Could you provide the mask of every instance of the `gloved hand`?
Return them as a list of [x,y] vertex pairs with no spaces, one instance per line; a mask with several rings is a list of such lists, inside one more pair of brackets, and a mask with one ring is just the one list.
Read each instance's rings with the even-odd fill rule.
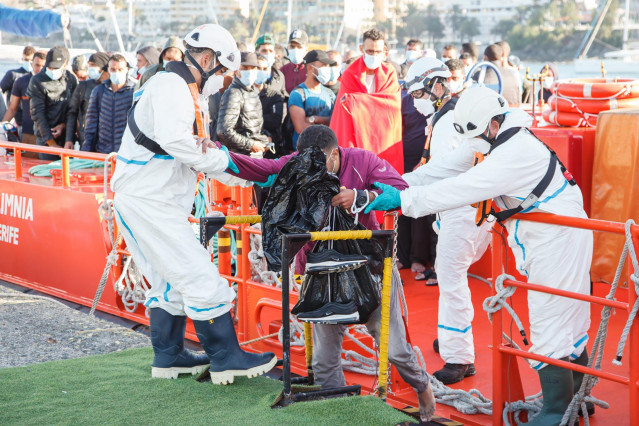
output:
[[233,162],[227,147],[225,145],[221,145],[220,150],[221,150],[227,155],[228,161],[228,165],[227,170],[229,170],[235,173],[239,173],[239,170],[236,164]]
[[384,191],[376,197],[366,208],[364,212],[368,213],[372,210],[386,211],[401,207],[400,191],[392,186],[375,181],[374,186]]
[[267,178],[266,182],[260,183],[262,182],[255,182],[255,184],[263,188],[267,187],[271,187],[275,181],[277,174],[272,174]]

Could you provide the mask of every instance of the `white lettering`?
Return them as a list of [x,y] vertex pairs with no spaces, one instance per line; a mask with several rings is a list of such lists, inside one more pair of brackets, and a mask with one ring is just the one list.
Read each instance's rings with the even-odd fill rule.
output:
[[14,200],[12,212],[11,216],[18,218],[22,218],[22,200],[25,198],[23,197],[16,196]]
[[17,245],[19,244],[19,228],[2,224],[0,224],[0,242],[2,242]]
[[33,221],[33,200],[30,198],[29,198],[27,203],[26,210],[25,214],[23,215],[23,219]]
[[0,193],[0,215],[6,215],[20,219],[33,221],[33,199],[27,197],[14,194]]
[[6,215],[10,215],[13,205],[14,195],[9,193],[6,199],[5,214]]

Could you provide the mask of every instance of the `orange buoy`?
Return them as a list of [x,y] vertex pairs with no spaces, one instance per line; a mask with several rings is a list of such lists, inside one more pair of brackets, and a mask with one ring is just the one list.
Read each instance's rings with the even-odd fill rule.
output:
[[597,120],[597,115],[595,114],[572,112],[557,111],[552,109],[545,109],[543,113],[543,117],[546,122],[560,126],[575,127],[591,127],[596,126]]
[[602,100],[590,99],[580,99],[568,98],[556,95],[552,95],[548,100],[547,103],[555,111],[579,113],[597,114],[603,111],[625,108],[639,108],[639,98],[631,98],[617,99],[615,98]]
[[622,99],[639,97],[639,80],[632,79],[606,78],[599,78],[595,79],[583,79],[559,80],[554,83],[551,90],[554,94],[564,97],[568,97],[572,99],[588,99],[593,100]]

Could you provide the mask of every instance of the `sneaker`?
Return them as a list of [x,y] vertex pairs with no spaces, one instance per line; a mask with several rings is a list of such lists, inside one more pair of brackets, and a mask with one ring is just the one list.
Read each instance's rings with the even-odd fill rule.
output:
[[443,368],[433,373],[433,376],[441,382],[446,385],[456,383],[462,380],[466,377],[472,376],[476,374],[474,364],[456,364],[446,363]]
[[331,249],[316,253],[309,253],[307,256],[307,262],[305,272],[311,274],[324,274],[342,272],[356,269],[367,263],[367,258],[362,255],[353,255],[343,254]]
[[318,309],[313,311],[300,313],[297,315],[297,319],[304,322],[315,323],[338,324],[351,324],[359,321],[359,315],[355,303],[351,301],[352,302],[344,303],[330,302]]

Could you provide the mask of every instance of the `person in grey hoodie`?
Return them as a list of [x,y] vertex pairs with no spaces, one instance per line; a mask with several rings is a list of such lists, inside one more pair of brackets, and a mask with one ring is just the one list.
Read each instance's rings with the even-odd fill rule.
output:
[[136,54],[137,79],[139,79],[146,71],[150,66],[157,65],[159,62],[159,58],[160,54],[157,48],[153,46],[146,46],[137,51]]

